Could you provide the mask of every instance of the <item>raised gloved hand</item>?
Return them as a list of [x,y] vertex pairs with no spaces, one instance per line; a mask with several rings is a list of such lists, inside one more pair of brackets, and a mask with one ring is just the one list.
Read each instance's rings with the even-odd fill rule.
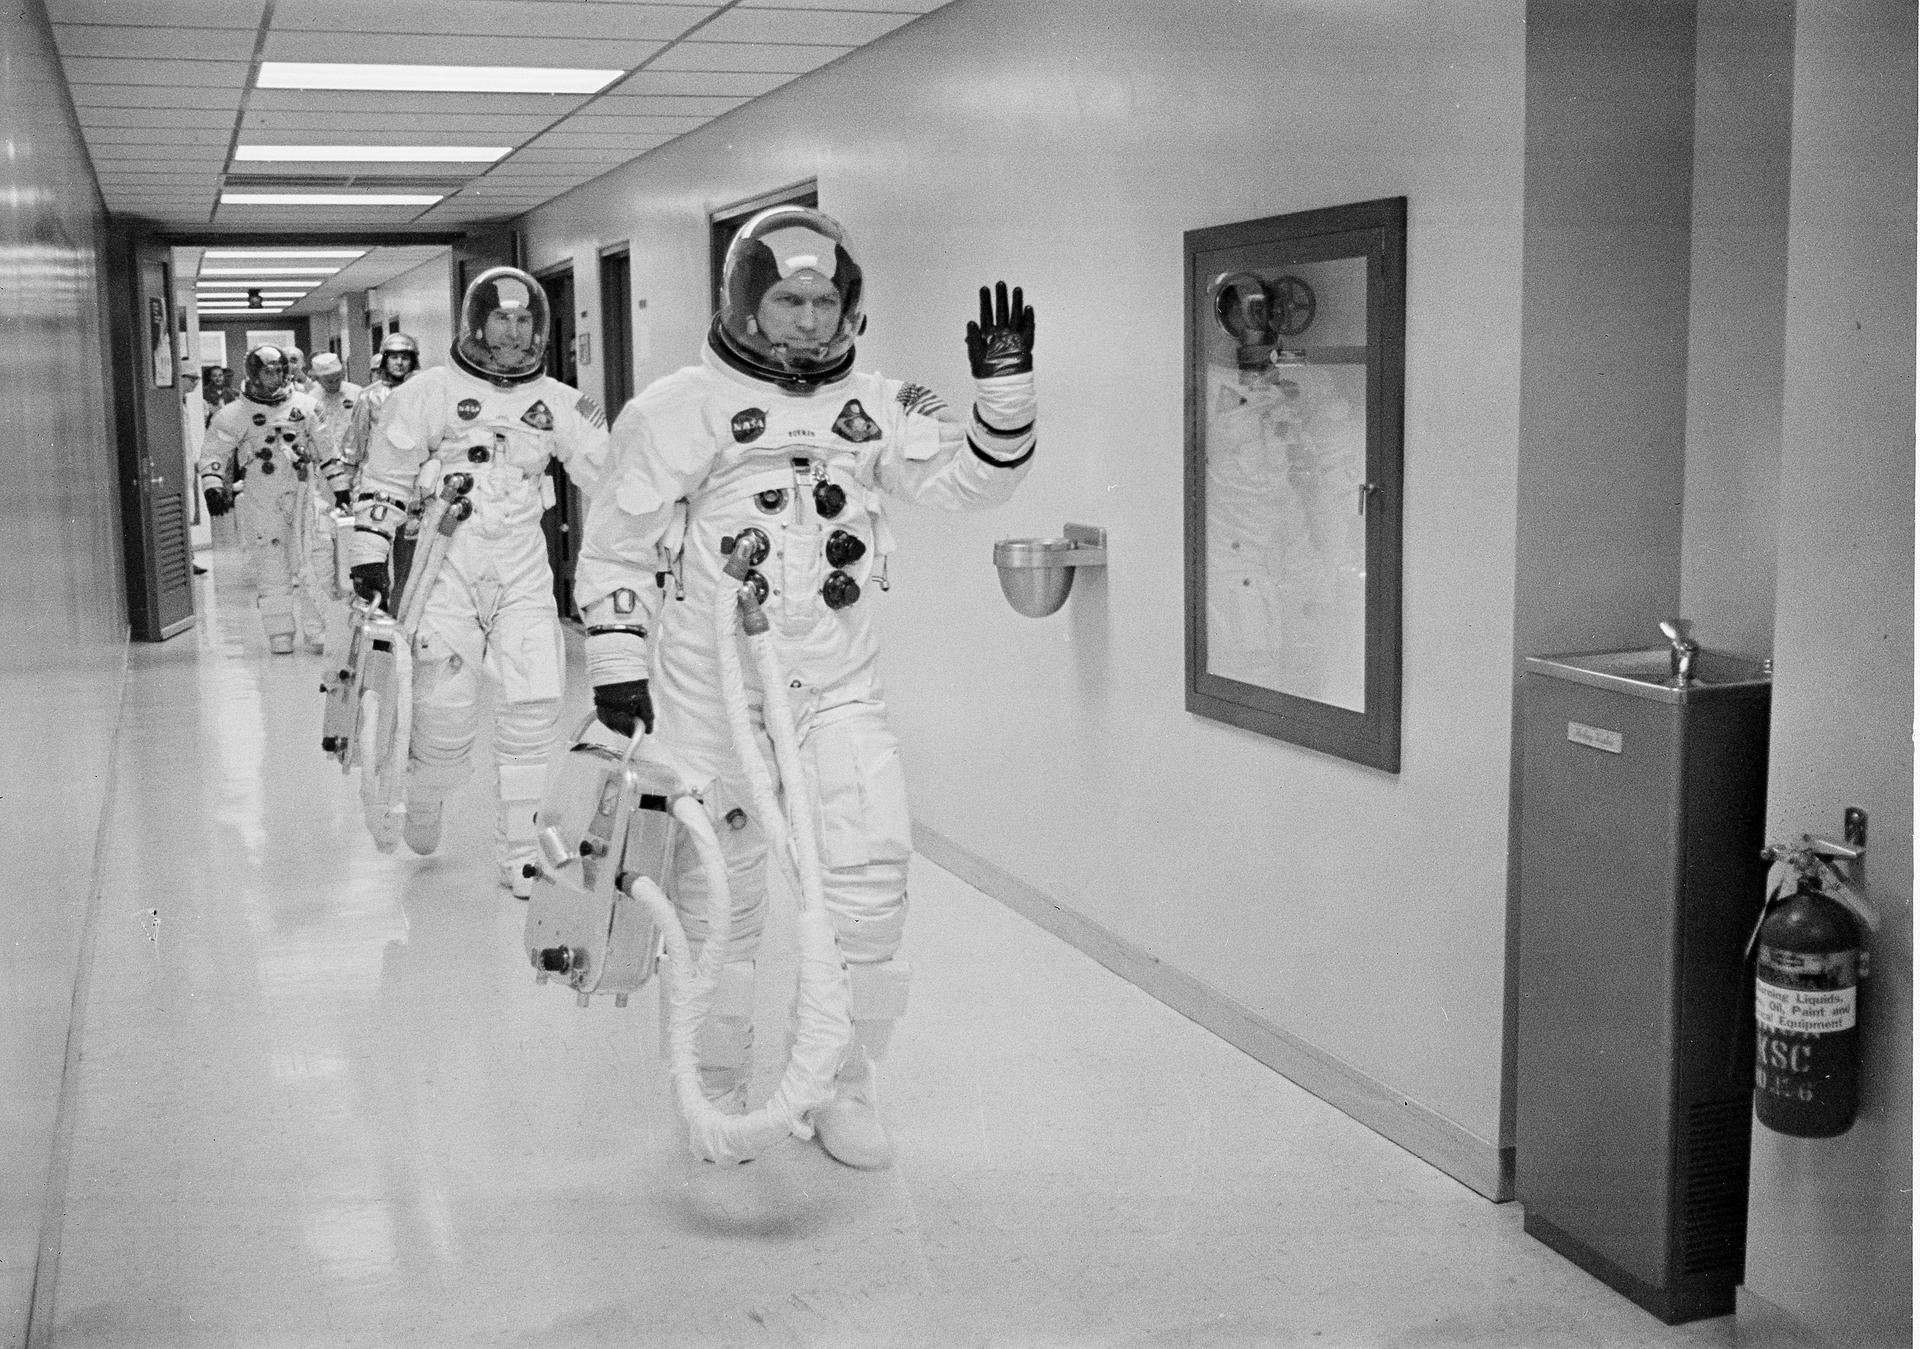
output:
[[226,515],[232,506],[232,495],[226,487],[209,485],[203,489],[203,496],[209,515],[216,518]]
[[351,493],[345,489],[335,491],[333,495],[336,509],[343,510],[351,510]]
[[1035,342],[1035,315],[1032,307],[1024,305],[1022,288],[1014,286],[1010,300],[1006,283],[997,281],[991,293],[985,286],[980,288],[980,318],[967,324],[966,341],[972,373],[976,380],[1032,372],[1032,355]]
[[355,595],[360,599],[369,603],[375,603],[391,589],[388,565],[384,562],[366,562],[351,566],[349,576]]
[[597,715],[602,724],[621,735],[631,737],[635,732],[636,724],[643,726],[648,733],[653,731],[654,716],[647,679],[639,679],[601,685],[594,688],[594,703]]

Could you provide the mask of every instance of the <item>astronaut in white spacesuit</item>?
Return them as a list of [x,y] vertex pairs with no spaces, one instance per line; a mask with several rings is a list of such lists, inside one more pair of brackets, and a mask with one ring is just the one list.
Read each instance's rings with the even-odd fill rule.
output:
[[411,337],[395,332],[384,339],[376,360],[372,381],[362,389],[343,441],[342,452],[356,482],[361,468],[365,461],[374,423],[388,396],[421,368],[418,345]]
[[[769,550],[746,580],[761,596],[790,689],[802,760],[818,805],[825,900],[850,978],[855,1043],[838,1075],[836,1098],[812,1117],[825,1150],[852,1167],[887,1167],[893,1151],[874,1104],[874,1069],[905,1006],[910,969],[901,952],[911,840],[899,746],[887,723],[865,590],[891,541],[882,514],[883,495],[949,511],[991,507],[1007,500],[1027,471],[1035,445],[1034,316],[1018,289],[981,290],[980,317],[965,336],[976,385],[969,415],[959,418],[928,388],[853,370],[855,338],[864,330],[862,275],[838,223],[815,210],[778,206],[751,219],[728,250],[723,301],[698,364],[660,379],[626,407],[614,428],[614,468],[590,505],[575,591],[587,626],[587,664],[601,721],[623,735],[658,724],[644,751],[673,763],[720,821],[734,907],[729,953],[698,1046],[703,1088],[724,1110],[742,1107],[750,1070],[754,957],[766,921],[766,840],[727,729],[710,615],[732,541],[761,534]],[[691,942],[703,941],[706,886],[699,868],[684,857],[673,888]],[[762,689],[748,671],[752,721],[763,726]],[[685,587],[685,603],[665,600],[659,574]]]
[[296,599],[301,631],[310,650],[324,651],[325,624],[313,596],[302,583],[300,547],[312,488],[308,478],[319,470],[313,431],[318,413],[312,397],[289,389],[287,357],[279,348],[265,344],[247,353],[241,397],[219,409],[207,428],[199,464],[200,483],[210,515],[218,516],[234,509],[238,535],[250,554],[257,582],[259,609],[271,653],[286,654],[294,650]]
[[496,856],[502,882],[523,899],[530,893],[535,811],[541,796],[565,678],[563,641],[541,517],[553,502],[548,463],[556,458],[589,491],[605,468],[610,442],[604,416],[591,399],[543,373],[550,326],[546,296],[534,279],[518,269],[496,268],[483,273],[466,290],[450,365],[431,368],[393,390],[375,425],[357,493],[352,575],[356,592],[365,598],[388,595],[390,546],[428,460],[473,477],[473,514],[453,535],[414,640],[414,702],[403,836],[415,853],[430,854],[439,844],[444,800],[470,776],[482,670],[492,677],[497,780]]

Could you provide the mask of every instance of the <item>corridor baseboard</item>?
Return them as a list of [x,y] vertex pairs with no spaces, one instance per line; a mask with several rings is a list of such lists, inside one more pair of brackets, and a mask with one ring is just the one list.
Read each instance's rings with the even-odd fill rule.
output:
[[1035,923],[1158,1000],[1207,1029],[1362,1124],[1492,1201],[1505,1203],[1513,1198],[1514,1149],[1485,1140],[1267,1021],[1221,991],[1170,966],[925,825],[913,825],[914,845],[925,857]]

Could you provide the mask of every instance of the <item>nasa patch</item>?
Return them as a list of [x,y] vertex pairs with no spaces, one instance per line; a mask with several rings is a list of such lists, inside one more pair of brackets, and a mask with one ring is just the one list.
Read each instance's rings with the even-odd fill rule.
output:
[[481,410],[481,403],[476,399],[468,398],[460,401],[456,408],[457,415],[463,420],[471,421],[478,417]]
[[841,411],[832,428],[833,432],[841,438],[856,444],[878,439],[881,434],[879,427],[866,413],[858,400],[850,400]]
[[261,413],[256,413],[252,415],[252,424],[257,427],[264,426],[267,424],[267,418],[265,414]]
[[521,415],[521,421],[539,431],[551,431],[554,427],[553,415],[544,401],[537,401]]
[[731,427],[732,433],[737,443],[749,443],[760,437],[766,430],[766,414],[763,409],[749,408],[738,413],[732,418]]

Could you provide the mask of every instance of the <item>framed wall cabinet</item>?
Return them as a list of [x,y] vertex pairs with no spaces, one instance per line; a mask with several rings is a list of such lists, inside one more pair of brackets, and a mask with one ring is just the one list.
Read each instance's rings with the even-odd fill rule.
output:
[[1401,679],[1401,505],[1407,200],[1390,198],[1190,231],[1185,234],[1186,332],[1186,704],[1188,711],[1389,772],[1399,771]]

